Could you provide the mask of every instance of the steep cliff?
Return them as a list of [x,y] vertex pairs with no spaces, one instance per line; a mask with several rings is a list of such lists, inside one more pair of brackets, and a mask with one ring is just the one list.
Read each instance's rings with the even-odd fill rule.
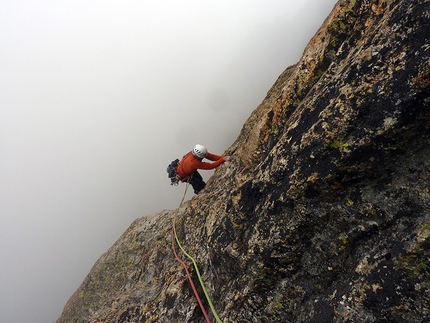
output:
[[[283,72],[258,108],[249,117],[235,142],[225,153],[234,156],[232,160],[218,168],[203,192],[183,204],[177,212],[178,237],[187,252],[195,258],[214,306],[222,322],[430,322],[430,90],[430,0],[340,0],[305,50],[300,61]],[[96,263],[82,284],[67,303],[57,323],[84,322],[205,322],[181,265],[175,261],[171,248],[171,231],[174,212],[166,210],[137,220]]]

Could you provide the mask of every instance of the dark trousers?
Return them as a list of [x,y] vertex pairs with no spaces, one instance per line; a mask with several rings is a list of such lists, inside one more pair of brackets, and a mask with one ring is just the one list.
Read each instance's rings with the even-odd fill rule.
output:
[[195,194],[198,194],[200,190],[201,190],[205,187],[206,183],[204,182],[202,177],[197,170],[196,170],[192,176],[190,183],[192,185]]

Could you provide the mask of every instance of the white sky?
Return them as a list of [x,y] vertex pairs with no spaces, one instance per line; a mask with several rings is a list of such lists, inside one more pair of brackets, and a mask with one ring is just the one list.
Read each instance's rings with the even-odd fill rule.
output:
[[[95,262],[119,237],[134,219],[165,209],[174,209],[180,201],[184,187],[170,187],[165,169],[170,161],[185,154],[197,143],[205,144],[211,152],[220,154],[234,142],[243,124],[285,68],[298,61],[306,45],[332,9],[337,0],[230,0],[204,1],[145,0],[109,1],[79,0],[67,1],[47,0],[33,1],[0,1],[0,322],[27,323],[55,322],[68,299],[80,284]],[[212,172],[202,172],[206,180]]]

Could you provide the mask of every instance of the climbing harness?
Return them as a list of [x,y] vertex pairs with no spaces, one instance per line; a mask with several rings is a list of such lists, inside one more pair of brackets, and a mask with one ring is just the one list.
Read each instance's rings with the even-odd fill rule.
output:
[[172,230],[172,247],[174,254],[176,258],[181,264],[184,268],[186,272],[187,276],[199,305],[207,322],[212,323],[211,322],[204,307],[196,289],[194,283],[186,265],[179,257],[176,252],[175,245],[175,240],[181,250],[193,263],[194,268],[199,280],[202,289],[204,293],[213,315],[218,323],[222,323],[215,309],[209,296],[205,286],[196,262],[193,257],[192,257],[185,251],[180,242],[178,238],[175,225],[176,225],[176,218],[177,212],[183,202],[189,185],[189,180],[186,184],[185,191],[179,206],[175,211],[174,214]]

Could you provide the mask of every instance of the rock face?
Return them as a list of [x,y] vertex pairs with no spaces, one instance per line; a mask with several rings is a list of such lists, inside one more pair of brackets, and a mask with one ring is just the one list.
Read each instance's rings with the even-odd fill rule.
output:
[[[237,139],[225,153],[235,157],[218,168],[203,192],[183,204],[177,211],[178,236],[185,250],[195,258],[216,312],[222,322],[430,322],[430,0],[341,0],[307,46],[300,61],[283,72],[263,101],[246,122]],[[205,322],[184,271],[173,255],[171,248],[171,230],[174,211],[163,211],[137,220],[98,261],[67,304],[57,323],[84,322]],[[199,286],[200,293],[211,320],[215,320]],[[198,282],[191,263],[187,259],[194,281]]]

